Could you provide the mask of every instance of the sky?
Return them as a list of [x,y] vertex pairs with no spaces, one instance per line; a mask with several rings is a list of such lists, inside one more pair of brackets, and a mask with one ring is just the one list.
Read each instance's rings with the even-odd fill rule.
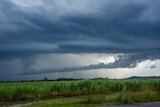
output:
[[160,76],[160,16],[159,12],[160,8],[160,0],[0,0],[0,81],[36,80],[42,79],[46,77],[50,79],[65,78],[97,78],[101,77],[118,78],[127,78],[131,76]]

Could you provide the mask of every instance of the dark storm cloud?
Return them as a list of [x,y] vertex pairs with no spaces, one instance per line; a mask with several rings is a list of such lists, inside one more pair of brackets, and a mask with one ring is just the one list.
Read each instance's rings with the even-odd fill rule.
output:
[[[61,72],[65,71],[86,70],[92,69],[111,68],[125,68],[136,67],[136,64],[145,60],[150,59],[150,60],[159,59],[160,51],[160,16],[159,12],[160,8],[160,0],[91,0],[84,0],[83,2],[80,0],[38,0],[34,1],[30,0],[0,0],[0,62],[1,60],[0,67],[0,74],[6,73],[4,74],[12,74],[10,69],[6,68],[12,65],[13,72],[18,72],[31,73],[30,67],[34,62],[38,54],[63,53],[125,53],[128,55],[126,59],[121,59],[122,57],[114,63],[106,65],[101,63],[96,65],[92,64],[88,66],[82,66],[70,68],[65,68],[53,70],[54,69],[45,69],[39,72],[54,72],[56,71]],[[134,55],[130,55],[133,53],[138,53]],[[154,66],[150,67],[154,69]]]
[[[23,1],[20,5],[17,0],[1,0],[0,5],[0,16],[2,17],[0,21],[0,50],[2,54],[1,56],[5,57],[11,56],[7,53],[15,53],[19,54],[22,52],[31,53],[38,52],[36,53],[51,52],[65,53],[72,52],[95,52],[95,50],[98,52],[110,52],[133,50],[131,51],[146,50],[159,50],[160,44],[159,42],[160,38],[160,22],[158,13],[158,9],[160,6],[159,0],[152,0],[154,1],[146,0],[142,0],[138,1],[134,0],[120,0],[122,1],[108,0],[96,1],[92,2],[88,0],[81,4],[79,0],[75,1],[62,1],[64,0],[58,2],[54,0],[48,1],[45,3],[40,0],[36,2],[42,2],[42,5],[35,5],[31,3],[26,6],[22,6],[28,3],[27,1]],[[39,44],[43,44],[41,43],[58,46],[56,48],[56,50],[54,46],[49,48],[47,46],[41,49],[38,49]],[[148,12],[148,16],[144,17]],[[38,47],[31,48],[36,45]],[[79,7],[75,8],[74,5]],[[80,3],[79,6],[76,4]],[[24,46],[22,45],[27,44]],[[18,46],[21,45],[21,47]]]

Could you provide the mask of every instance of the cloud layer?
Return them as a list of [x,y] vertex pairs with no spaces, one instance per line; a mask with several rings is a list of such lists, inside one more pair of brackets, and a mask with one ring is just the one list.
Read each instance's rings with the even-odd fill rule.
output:
[[[21,75],[41,74],[47,73],[64,72],[73,72],[79,71],[101,69],[109,69],[126,68],[134,68],[139,66],[145,66],[151,68],[156,68],[153,60],[158,60],[160,59],[160,55],[156,54],[152,55],[148,54],[126,54],[118,55],[112,54],[114,55],[108,55],[94,54],[93,56],[88,54],[89,55],[84,54],[81,56],[73,54],[68,55],[66,54],[62,55],[57,56],[52,55],[44,57],[43,57],[40,61],[38,57],[38,61],[34,61],[34,63],[32,63],[32,66],[27,66],[27,70],[24,70],[27,72],[18,73]],[[51,58],[55,59],[55,61],[60,61],[59,63],[60,65],[55,64],[54,62]],[[152,61],[150,66],[146,64],[148,63],[144,61]],[[42,59],[44,58],[47,59],[46,62]],[[69,62],[69,64],[66,63],[68,62],[64,62],[68,60]],[[45,66],[40,64],[41,63],[45,64]],[[81,61],[79,63],[75,62],[77,61]],[[50,58],[51,59],[49,62],[48,58]],[[73,58],[75,60],[73,60],[69,58]],[[91,58],[94,58],[94,60],[91,60]],[[55,56],[56,57],[58,58],[56,60]],[[98,57],[99,55],[100,57],[100,58]],[[38,70],[35,69],[39,68],[38,69]],[[103,57],[106,56],[108,57]],[[37,66],[38,63],[38,68]],[[143,64],[144,62],[144,65]]]
[[158,0],[123,0],[119,1],[113,0],[103,0],[99,1],[95,0],[86,0],[82,2],[79,0],[46,0],[45,2],[42,0],[33,1],[27,0],[1,0],[0,7],[0,52],[7,55],[6,53],[14,52],[19,53],[25,51],[29,53],[40,52],[40,53],[47,52],[65,53],[72,52],[101,52],[134,51],[149,50],[154,51],[155,49],[159,51],[160,43],[160,29],[160,17],[159,13],[160,1]]
[[[154,60],[160,59],[160,16],[159,12],[160,8],[160,0],[87,0],[81,1],[83,0],[38,0],[34,1],[28,0],[1,0],[0,3],[0,74],[6,75],[19,74],[27,74],[57,72],[103,69],[132,68],[136,68],[141,63],[147,60],[153,61]],[[75,60],[69,61],[73,58],[77,58],[77,62],[81,61],[80,54],[89,54],[99,53],[101,57],[107,58],[103,53],[113,53],[112,62],[108,63],[99,61],[95,62],[90,60],[98,57],[97,55],[93,57],[89,56],[86,57],[86,63],[77,63],[73,66],[71,66]],[[63,61],[68,63],[61,63],[57,69],[50,66],[58,66],[54,63]],[[56,55],[59,54],[63,58],[57,58],[53,55]],[[155,69],[156,67],[153,63],[150,69]],[[71,58],[67,60],[66,56]],[[71,56],[67,56],[70,52]],[[39,60],[39,63],[35,62]],[[51,59],[56,61],[54,62]]]

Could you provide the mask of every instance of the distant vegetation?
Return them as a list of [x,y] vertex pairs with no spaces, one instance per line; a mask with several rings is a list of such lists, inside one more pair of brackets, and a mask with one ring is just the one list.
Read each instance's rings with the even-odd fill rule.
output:
[[[0,83],[0,101],[1,103],[8,102],[13,102],[31,100],[33,101],[42,99],[46,99],[55,98],[60,96],[64,97],[83,96],[98,95],[102,95],[105,97],[96,97],[99,98],[99,102],[96,98],[88,97],[87,98],[82,100],[81,103],[85,104],[90,103],[102,103],[113,100],[114,98],[114,101],[122,103],[146,102],[155,101],[160,101],[160,79],[145,79],[131,80],[125,79],[127,80],[87,80],[67,81],[48,81],[28,82],[18,82],[4,83]],[[111,95],[115,95],[117,96],[113,98],[111,97],[108,99],[104,99],[106,98],[105,96],[113,96]]]

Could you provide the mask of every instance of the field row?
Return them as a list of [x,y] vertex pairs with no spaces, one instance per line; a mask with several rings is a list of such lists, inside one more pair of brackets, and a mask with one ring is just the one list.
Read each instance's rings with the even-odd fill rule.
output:
[[117,93],[121,92],[123,96],[123,93],[132,92],[154,92],[159,93],[160,91],[160,79],[144,79],[142,80],[90,80],[70,81],[51,81],[31,82],[22,82],[4,83],[0,83],[0,102],[4,102],[9,101],[13,102],[14,101],[35,100],[44,99],[53,98],[57,96],[66,96],[64,97],[73,96],[87,95],[100,94],[109,95],[113,93]]

